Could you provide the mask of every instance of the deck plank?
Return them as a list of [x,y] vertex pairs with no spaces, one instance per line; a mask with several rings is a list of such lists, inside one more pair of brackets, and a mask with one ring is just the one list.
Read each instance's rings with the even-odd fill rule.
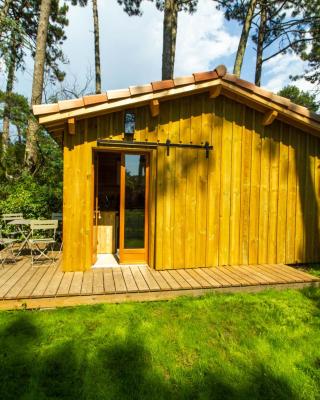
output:
[[146,292],[150,290],[148,285],[143,276],[139,268],[134,266],[132,268],[131,266],[131,271],[136,284],[138,288],[139,292]]
[[104,293],[104,285],[103,274],[103,270],[101,269],[94,269],[93,272],[93,293],[96,294],[100,294]]
[[54,265],[56,266],[50,266],[44,274],[43,276],[34,289],[31,295],[31,297],[41,297],[43,296],[45,291],[55,272],[60,269],[59,265]]
[[231,277],[241,285],[239,286],[245,286],[254,284],[256,283],[252,283],[252,281],[246,279],[243,275],[239,275],[233,268],[231,269],[227,268],[229,267],[227,267],[225,266],[220,268],[223,269],[223,273]]
[[207,269],[205,268],[200,268],[196,269],[196,272],[212,285],[212,287],[220,287],[223,285],[209,274],[205,272],[207,272]]
[[36,271],[31,280],[30,279],[26,285],[25,285],[21,291],[18,296],[20,298],[29,298],[37,285],[47,270],[48,267],[44,267],[42,266],[40,267],[33,267],[37,270]]
[[185,280],[181,274],[180,274],[175,270],[169,270],[170,275],[176,280],[182,289],[191,289],[191,285]]
[[219,282],[222,287],[228,287],[232,286],[232,285],[228,280],[216,273],[215,274],[214,268],[205,268],[205,273],[212,277],[214,279],[218,282]]
[[152,270],[150,272],[156,281],[159,286],[161,291],[164,291],[171,290],[171,288],[167,281],[164,278],[161,274],[160,271],[156,271]]
[[0,297],[4,297],[14,285],[18,283],[21,278],[23,278],[23,276],[30,268],[30,266],[26,263],[25,263],[13,274],[10,277],[1,287],[0,290]]
[[180,285],[172,276],[167,270],[162,270],[164,271],[159,271],[160,274],[165,280],[169,285],[171,289],[176,290],[182,289]]
[[255,266],[256,269],[267,276],[275,282],[272,283],[276,284],[289,283],[293,280],[278,274],[280,273],[274,273],[271,269],[266,267],[262,265],[257,265],[259,266]]
[[267,281],[254,267],[250,270],[248,271],[245,267],[241,266],[236,266],[232,268],[234,268],[240,272],[245,277],[251,279],[255,282],[255,284],[263,285],[268,283],[268,279]]
[[56,295],[59,296],[65,296],[69,294],[69,292],[72,280],[73,280],[74,272],[65,272],[63,277],[58,288]]
[[216,273],[222,277],[230,282],[231,282],[232,286],[242,286],[241,281],[238,276],[236,276],[228,271],[223,268],[225,267],[215,267],[214,269]]
[[70,296],[73,295],[80,295],[82,286],[83,276],[84,273],[81,271],[77,271],[75,272],[70,286],[68,295]]
[[83,275],[83,278],[81,290],[81,295],[87,295],[92,294],[93,290],[93,270],[88,270],[90,271],[85,271]]
[[196,269],[188,269],[188,273],[200,284],[202,288],[210,288],[211,286],[211,285],[208,281],[208,280],[203,277],[203,276],[198,273]]
[[201,284],[197,281],[188,273],[188,269],[177,269],[177,271],[189,284],[193,289],[198,289],[202,288]]
[[73,298],[76,303],[81,295],[86,295],[93,299],[103,296],[119,296],[119,298],[128,298],[128,296],[138,296],[142,299],[151,297],[155,298],[169,298],[178,296],[180,291],[187,294],[191,292],[198,293],[206,293],[207,289],[218,289],[243,290],[259,290],[263,287],[278,285],[284,287],[300,287],[311,284],[315,281],[320,282],[318,278],[289,266],[280,264],[247,265],[206,268],[168,270],[157,271],[141,266],[133,266],[105,269],[95,269],[85,272],[62,272],[59,265],[53,266],[42,266],[31,268],[29,258],[24,258],[16,264],[4,268],[0,277],[0,302],[13,302],[22,299],[38,301],[64,301],[68,298]]
[[261,284],[270,284],[274,283],[274,279],[270,278],[265,274],[258,270],[255,266],[251,268],[250,266],[241,266],[241,270],[242,269],[248,274],[252,274],[261,280]]
[[24,287],[32,278],[36,271],[34,268],[29,267],[29,268],[17,282],[11,288],[4,297],[10,299],[12,299],[17,298],[19,294]]
[[226,275],[216,267],[211,267],[213,268],[208,268],[208,273],[211,275],[224,286],[240,286],[240,284],[235,280],[227,275]]
[[6,270],[5,268],[5,273],[1,276],[0,281],[0,289],[3,285],[7,284],[6,283],[15,273],[19,271],[19,269],[23,267],[27,262],[27,260],[21,260],[21,261],[15,264],[11,265]]
[[139,269],[145,280],[148,286],[150,291],[156,291],[160,290],[160,287],[155,279],[148,269],[148,267],[144,267],[140,266]]
[[129,292],[137,292],[138,290],[138,288],[134,279],[130,268],[128,267],[123,267],[122,270],[123,278],[124,278],[128,293]]
[[104,287],[105,293],[109,294],[111,293],[115,293],[115,286],[114,282],[113,273],[112,269],[105,269],[103,273],[104,281]]
[[58,268],[53,275],[52,278],[49,283],[44,292],[44,297],[55,297],[57,291],[64,274],[60,269],[61,268]]
[[115,292],[118,293],[126,293],[127,291],[126,285],[124,280],[121,268],[114,268],[113,271],[113,275],[115,287]]
[[247,274],[238,266],[225,266],[226,270],[232,272],[238,276],[240,279],[243,286],[245,284],[250,285],[258,285],[260,284],[259,279]]
[[270,267],[275,271],[279,270],[278,269],[282,272],[289,274],[290,276],[299,277],[303,279],[305,280],[303,281],[310,281],[310,276],[307,274],[294,268],[289,267],[284,265],[280,265],[276,266],[272,264],[268,266]]
[[280,270],[281,269],[277,270],[273,269],[272,267],[266,264],[259,267],[265,270],[268,270],[270,274],[272,274],[277,277],[281,278],[283,281],[288,283],[291,282],[304,282],[304,279],[300,277],[298,277],[294,275],[289,274],[284,271]]

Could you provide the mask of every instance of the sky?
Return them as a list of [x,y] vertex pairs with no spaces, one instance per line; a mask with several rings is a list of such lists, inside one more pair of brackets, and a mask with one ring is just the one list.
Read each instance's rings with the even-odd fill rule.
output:
[[[102,86],[103,90],[123,88],[132,85],[147,83],[161,79],[162,35],[163,14],[157,10],[154,4],[147,1],[143,2],[143,15],[139,17],[128,17],[116,0],[98,0],[98,5],[100,25],[100,35]],[[224,64],[231,73],[239,39],[241,28],[236,22],[229,22],[224,19],[223,12],[216,9],[213,0],[199,0],[197,12],[191,16],[183,12],[179,13],[176,53],[175,76],[182,76],[211,69],[220,64]],[[84,87],[87,76],[94,72],[93,26],[91,0],[86,8],[70,7],[68,16],[69,24],[66,30],[67,39],[63,45],[63,50],[69,61],[67,65],[61,66],[67,75],[66,81],[70,84],[76,83],[79,89]],[[272,91],[276,92],[290,82],[289,76],[303,73],[304,64],[297,56],[288,54],[278,56],[272,59],[264,65],[262,80],[262,86]],[[29,97],[31,91],[33,60],[29,58],[26,62],[26,68],[24,72],[19,72],[15,86],[16,91]],[[249,42],[241,77],[253,82],[255,62],[253,43]],[[311,84],[302,80],[294,83],[304,90],[312,88]],[[5,80],[4,74],[0,71],[2,75],[0,79],[0,87],[4,90]],[[94,81],[88,91],[93,92]]]

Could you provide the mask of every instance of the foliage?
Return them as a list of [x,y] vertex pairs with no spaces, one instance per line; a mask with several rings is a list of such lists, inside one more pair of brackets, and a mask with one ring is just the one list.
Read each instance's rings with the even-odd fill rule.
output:
[[310,94],[309,92],[301,90],[297,87],[293,85],[289,85],[287,86],[286,86],[278,92],[278,95],[285,97],[289,99],[296,104],[301,105],[306,107],[310,110],[316,113],[319,109],[319,102],[318,102],[315,94]]
[[183,298],[174,301],[91,306],[47,311],[20,311],[0,313],[0,396],[2,400],[30,399],[129,400],[184,400],[205,399],[246,400],[251,399],[264,400],[314,400],[319,398],[320,380],[320,289],[301,291],[269,291],[257,294],[237,294],[209,295],[199,299]]
[[301,76],[297,76],[293,77],[294,80],[298,79],[303,78],[310,82],[318,87],[318,91],[320,92],[320,0],[304,0],[306,12],[306,16],[310,19],[310,32],[308,38],[305,40],[308,40],[308,47],[306,44],[299,49],[299,53],[302,59],[308,63],[308,66],[305,73]]
[[[262,29],[262,34],[263,40],[261,52],[265,54],[261,61],[261,65],[279,54],[284,54],[288,52],[294,52],[299,54],[307,60],[309,59],[311,70],[314,70],[315,64],[319,65],[319,59],[320,17],[320,0],[304,0],[297,2],[293,0],[270,1],[262,0],[258,0],[254,17],[251,24],[252,32],[252,39],[255,44],[258,45],[259,27],[261,29],[261,14],[264,9],[266,17],[266,22]],[[214,0],[217,4],[217,8],[223,10],[227,20],[236,20],[243,26],[246,16],[250,0]],[[308,54],[308,45],[312,44],[313,50]],[[314,80],[316,75],[312,75]]]
[[[141,5],[144,0],[117,0],[119,4],[123,6],[124,12],[131,16],[142,16]],[[178,12],[183,11],[193,14],[196,11],[198,0],[177,0],[176,4],[177,6]],[[164,11],[165,0],[147,0],[153,2],[154,2],[158,10]]]
[[[7,68],[13,53],[17,69],[24,68],[24,58],[29,51],[33,57],[35,53],[35,46],[37,34],[39,13],[41,0],[28,0],[28,5],[27,7],[24,0],[11,0],[9,11],[6,20],[6,30],[5,35],[1,39],[0,54],[6,61]],[[64,73],[60,70],[59,63],[66,62],[61,47],[66,38],[64,29],[68,24],[67,14],[68,6],[64,3],[61,7],[58,0],[52,0],[48,31],[46,53],[46,68],[49,79],[61,81],[64,77]]]
[[62,207],[62,157],[61,150],[48,134],[44,131],[40,130],[38,140],[38,147],[40,159],[37,172],[33,175],[26,171],[22,168],[24,156],[25,142],[25,135],[22,136],[21,142],[17,141],[12,142],[9,146],[8,153],[6,159],[6,171],[0,168],[0,214],[7,212],[23,212],[26,217],[38,218],[41,217],[50,217],[52,211],[61,211]]
[[4,105],[7,104],[8,108],[9,118],[12,125],[14,125],[21,133],[26,127],[27,121],[30,114],[30,110],[29,105],[27,99],[23,96],[17,93],[7,93],[0,90],[0,105],[3,105],[3,108],[0,108],[0,119],[3,119],[4,115]]

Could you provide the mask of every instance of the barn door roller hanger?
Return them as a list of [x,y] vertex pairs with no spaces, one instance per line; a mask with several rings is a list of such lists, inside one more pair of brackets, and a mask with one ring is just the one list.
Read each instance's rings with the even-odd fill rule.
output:
[[209,150],[213,150],[213,146],[207,142],[203,145],[188,144],[178,143],[173,143],[168,139],[164,142],[147,142],[127,141],[107,140],[99,139],[97,142],[98,145],[113,147],[115,146],[137,148],[156,148],[160,146],[165,146],[167,150],[167,155],[170,155],[170,147],[188,148],[199,149],[204,149],[206,152],[206,158],[210,157],[209,156]]

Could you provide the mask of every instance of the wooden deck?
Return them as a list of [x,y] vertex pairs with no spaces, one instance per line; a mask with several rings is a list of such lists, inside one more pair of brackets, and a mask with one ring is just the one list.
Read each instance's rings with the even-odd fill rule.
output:
[[95,269],[85,272],[62,272],[59,265],[43,265],[31,267],[29,258],[24,258],[16,264],[6,265],[0,272],[0,309],[31,308],[37,308],[66,306],[104,302],[141,301],[162,300],[184,295],[196,296],[212,291],[222,292],[247,291],[258,291],[267,288],[300,288],[311,285],[319,285],[320,279],[286,265],[263,265],[205,268],[156,271],[140,266],[126,266],[114,268]]

